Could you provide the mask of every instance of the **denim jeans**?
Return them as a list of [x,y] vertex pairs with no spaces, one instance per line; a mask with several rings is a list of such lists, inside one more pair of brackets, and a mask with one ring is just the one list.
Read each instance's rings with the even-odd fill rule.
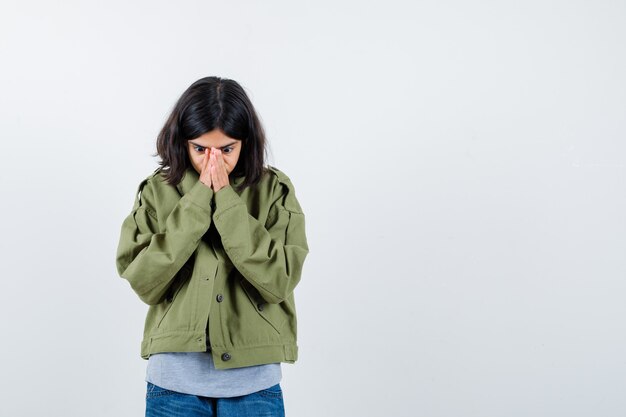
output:
[[255,417],[259,416],[285,417],[282,389],[279,384],[247,395],[225,398],[213,398],[182,393],[162,388],[147,381],[146,402],[146,417],[198,417],[202,416],[211,417]]

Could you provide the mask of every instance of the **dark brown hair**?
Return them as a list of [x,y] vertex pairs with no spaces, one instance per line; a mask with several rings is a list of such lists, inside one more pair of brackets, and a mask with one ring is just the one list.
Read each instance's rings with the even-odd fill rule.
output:
[[244,180],[239,186],[238,192],[258,182],[266,170],[265,163],[266,145],[265,132],[254,108],[243,88],[234,80],[213,76],[209,76],[198,80],[191,84],[178,100],[157,137],[157,153],[152,156],[160,156],[159,169],[167,182],[173,186],[180,182],[187,168],[192,167],[188,154],[187,142],[215,129],[221,130],[225,135],[242,141],[242,147],[237,164],[230,175],[237,177],[243,176]]

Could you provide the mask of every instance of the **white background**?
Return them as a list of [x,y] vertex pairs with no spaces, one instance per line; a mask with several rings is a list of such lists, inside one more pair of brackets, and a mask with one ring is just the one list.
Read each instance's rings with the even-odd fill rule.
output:
[[194,80],[212,74],[237,80],[247,90],[268,132],[272,163],[291,177],[306,215],[310,252],[297,293],[300,356],[296,364],[283,364],[283,386],[287,416],[426,416],[431,417],[626,416],[626,262],[625,175],[626,153],[626,4],[614,1],[259,1],[197,2],[183,1],[34,2],[5,0],[0,7],[1,262],[2,266],[0,416],[140,416],[145,410],[145,361],[138,356],[146,307],[116,273],[114,261],[121,222],[131,208],[137,184],[157,167],[155,138],[177,98]]

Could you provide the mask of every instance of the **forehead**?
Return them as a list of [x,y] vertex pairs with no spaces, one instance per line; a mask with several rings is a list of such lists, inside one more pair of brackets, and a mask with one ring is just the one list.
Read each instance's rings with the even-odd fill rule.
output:
[[228,136],[224,134],[221,130],[216,129],[206,133],[194,139],[188,140],[189,143],[205,147],[219,147],[224,146],[241,141]]

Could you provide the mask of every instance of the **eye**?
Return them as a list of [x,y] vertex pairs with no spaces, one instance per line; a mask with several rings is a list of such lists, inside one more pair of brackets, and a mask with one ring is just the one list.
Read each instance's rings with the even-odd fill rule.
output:
[[227,154],[232,152],[233,150],[233,148],[231,147],[227,147],[223,149],[222,152]]
[[193,149],[200,153],[203,153],[205,150],[205,148],[200,146],[193,146]]

